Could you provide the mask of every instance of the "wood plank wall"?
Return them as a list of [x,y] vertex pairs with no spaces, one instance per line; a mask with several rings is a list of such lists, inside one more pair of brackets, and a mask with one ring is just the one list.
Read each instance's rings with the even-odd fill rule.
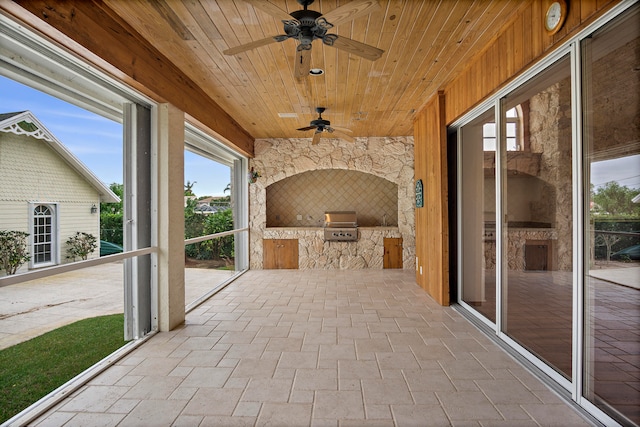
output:
[[551,0],[532,0],[520,8],[510,21],[505,23],[498,36],[483,49],[468,66],[462,74],[444,88],[446,103],[446,123],[450,124],[496,90],[538,61],[569,37],[575,34],[620,1],[616,0],[587,0],[577,1],[568,0],[568,15],[562,28],[554,35],[549,36],[544,28],[544,14]]
[[414,124],[415,180],[423,179],[424,207],[416,209],[415,215],[416,233],[416,257],[417,264],[416,281],[424,289],[441,305],[449,305],[449,283],[447,202],[447,156],[445,116],[445,97],[443,92],[439,92],[418,115]]
[[[538,61],[560,44],[620,2],[616,0],[569,0],[568,15],[562,29],[554,35],[547,35],[543,25],[544,15],[550,0],[531,0],[516,12],[512,19],[505,23],[498,35],[482,50],[459,76],[430,99],[422,110],[417,113],[414,124],[415,180],[422,179],[424,183],[424,208],[416,209],[415,220],[416,231],[417,283],[422,287],[441,305],[449,305],[449,232],[448,217],[446,125],[454,121],[519,74]],[[423,270],[420,275],[420,264]]]

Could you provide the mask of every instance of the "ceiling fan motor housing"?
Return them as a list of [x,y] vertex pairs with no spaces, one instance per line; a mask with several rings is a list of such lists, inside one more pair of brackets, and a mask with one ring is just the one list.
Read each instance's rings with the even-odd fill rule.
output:
[[323,15],[316,11],[304,9],[292,12],[289,14],[296,20],[284,21],[282,22],[285,24],[284,29],[288,36],[299,40],[302,45],[310,45],[313,40],[318,39],[322,39],[326,34],[327,30],[334,26],[323,19],[318,19]]
[[310,122],[310,126],[315,126],[318,128],[322,128],[329,127],[330,125],[330,121],[319,118],[320,119],[313,120]]

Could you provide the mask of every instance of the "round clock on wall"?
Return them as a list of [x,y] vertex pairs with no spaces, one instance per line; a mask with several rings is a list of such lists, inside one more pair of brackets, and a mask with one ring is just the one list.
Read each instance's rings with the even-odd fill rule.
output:
[[544,22],[545,28],[550,36],[559,31],[563,24],[566,18],[567,12],[567,4],[565,0],[554,0],[548,7],[545,15]]

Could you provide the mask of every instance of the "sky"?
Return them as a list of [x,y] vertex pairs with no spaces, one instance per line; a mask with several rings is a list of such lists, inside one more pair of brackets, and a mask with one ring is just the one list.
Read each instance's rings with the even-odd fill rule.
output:
[[[89,169],[105,184],[122,183],[122,125],[61,100],[4,77],[0,75],[0,113],[20,112],[30,110],[44,126]],[[230,168],[192,153],[185,151],[185,182],[195,182],[192,189],[197,196],[225,196],[224,190],[230,182]]]
[[636,189],[640,188],[640,155],[634,155],[611,160],[607,160],[593,163],[591,167],[591,181],[596,188],[604,185],[609,182],[616,181],[620,186],[624,186]]

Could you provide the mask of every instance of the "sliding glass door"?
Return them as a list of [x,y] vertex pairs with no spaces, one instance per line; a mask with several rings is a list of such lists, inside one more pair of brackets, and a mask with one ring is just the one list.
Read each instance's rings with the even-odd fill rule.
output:
[[587,399],[625,424],[630,420],[640,425],[640,176],[640,61],[639,24],[640,15],[637,11],[611,23],[584,40],[581,47],[582,63],[583,140],[585,153],[584,188],[589,192],[585,195],[584,266],[584,310],[584,370],[583,393]]
[[606,425],[640,425],[640,140],[640,25],[640,4],[626,4],[579,35],[499,92],[451,128],[457,133],[458,205],[458,302],[496,336],[560,386],[574,400]]
[[502,284],[502,331],[565,377],[570,379],[572,367],[572,333],[573,209],[571,87],[570,58],[566,56],[506,97],[501,103],[500,120],[504,128],[500,154],[503,189],[500,200],[502,204],[503,279]]

